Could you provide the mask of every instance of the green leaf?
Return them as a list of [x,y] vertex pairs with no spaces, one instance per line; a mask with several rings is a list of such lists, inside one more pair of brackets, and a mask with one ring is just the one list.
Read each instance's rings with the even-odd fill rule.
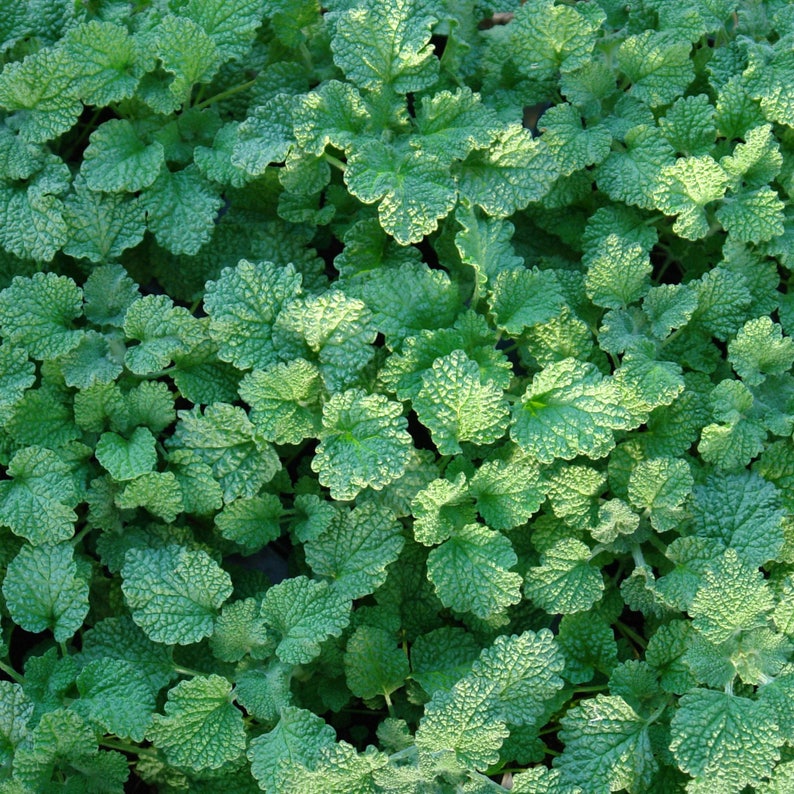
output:
[[5,422],[8,418],[16,405],[20,402],[25,392],[36,381],[35,366],[29,359],[26,351],[9,343],[0,345],[0,421]]
[[700,537],[717,539],[726,547],[734,549],[747,564],[756,567],[776,558],[784,542],[782,519],[783,512],[777,488],[754,472],[745,471],[737,474],[711,474],[703,484],[695,486],[693,493],[692,511],[695,533]]
[[537,606],[552,614],[558,613],[567,614],[588,610],[601,596],[604,590],[604,583],[600,570],[590,565],[591,555],[590,548],[580,541],[571,538],[559,541],[541,555],[540,566],[530,568],[526,576],[525,593]]
[[416,733],[416,743],[420,753],[437,765],[448,768],[483,770],[498,761],[500,747],[509,734],[504,722],[499,719],[494,704],[494,694],[498,684],[478,677],[469,676],[459,682],[450,690],[438,691],[427,706]]
[[120,660],[133,666],[138,674],[145,678],[152,693],[157,693],[177,676],[173,662],[173,647],[154,643],[133,621],[127,614],[103,619],[82,634],[81,659],[87,663]]
[[431,432],[432,438],[441,455],[461,453],[460,442],[470,442],[476,444],[489,444],[499,439],[507,429],[508,409],[501,390],[491,381],[482,381],[478,364],[467,357],[463,351],[457,350],[449,355],[437,358],[430,369],[423,375],[422,388],[413,400],[413,406],[420,420]]
[[497,637],[491,647],[484,649],[472,666],[471,677],[481,678],[497,684],[492,696],[497,714],[510,725],[531,725],[545,712],[546,704],[565,684],[559,676],[565,666],[564,658],[550,630],[542,628],[539,632],[526,631],[519,635]]
[[277,723],[284,709],[289,706],[292,697],[289,685],[293,667],[274,660],[266,667],[255,667],[242,673],[237,676],[235,686],[235,700],[251,715],[263,723],[271,725]]
[[641,299],[647,293],[652,269],[649,255],[639,243],[631,243],[613,233],[600,241],[596,249],[589,253],[587,274],[585,280],[585,287],[589,298],[598,306],[615,309],[623,308]]
[[104,658],[92,661],[85,665],[77,677],[76,684],[80,697],[71,704],[71,708],[89,721],[97,724],[107,732],[123,738],[130,738],[137,743],[143,741],[144,735],[152,720],[152,713],[155,709],[155,699],[149,681],[130,661]]
[[376,627],[365,625],[359,627],[350,638],[346,647],[344,659],[345,674],[348,687],[356,697],[367,699],[383,696],[388,699],[393,692],[402,687],[409,672],[409,665],[407,655],[399,646],[396,639],[391,633]]
[[520,270],[525,262],[522,257],[516,255],[511,240],[515,230],[514,225],[503,219],[478,216],[472,208],[459,205],[455,212],[455,219],[462,228],[455,237],[455,244],[462,262],[474,268],[476,281],[482,287],[503,271]]
[[735,338],[728,343],[728,358],[736,372],[747,385],[756,386],[763,382],[768,374],[781,374],[789,370],[794,362],[794,342],[790,337],[782,335],[782,327],[767,317],[761,317],[748,321],[739,331]]
[[42,47],[38,51],[26,56],[23,60],[9,63],[4,68],[0,77],[0,107],[10,111],[17,111],[21,139],[35,143],[42,143],[54,139],[71,129],[77,121],[83,107],[76,94],[73,75],[74,63],[65,47]]
[[278,457],[270,444],[260,437],[242,408],[224,403],[213,403],[205,408],[203,414],[198,407],[177,413],[180,420],[168,445],[170,449],[186,449],[195,452],[204,463],[211,467],[213,475],[223,490],[224,501],[229,502],[238,497],[251,497],[257,494],[262,485],[271,480],[281,467]]
[[224,269],[217,280],[207,282],[204,298],[204,306],[211,319],[210,330],[213,338],[219,346],[218,357],[233,364],[239,369],[265,368],[279,361],[273,345],[272,331],[276,318],[282,307],[301,293],[301,277],[292,265],[280,267],[270,262],[253,263],[242,259],[236,267]]
[[418,636],[411,647],[411,679],[418,682],[424,691],[432,696],[437,690],[449,690],[469,673],[473,663],[480,653],[481,647],[472,634],[459,627],[445,626]]
[[321,484],[330,489],[332,498],[343,501],[353,499],[365,486],[379,491],[402,475],[410,459],[412,443],[400,405],[379,394],[367,394],[361,389],[351,389],[332,395],[323,407],[323,425],[320,437],[321,441],[312,462],[312,469],[317,472]]
[[174,522],[179,514],[185,510],[181,489],[176,477],[173,472],[150,471],[142,474],[129,482],[121,493],[117,494],[114,504],[125,511],[141,507],[168,523]]
[[236,543],[245,554],[252,554],[265,547],[281,535],[280,519],[284,511],[278,496],[271,494],[262,494],[251,498],[239,498],[226,505],[215,517],[215,525],[223,537]]
[[67,543],[54,544],[48,543],[38,546],[24,545],[16,556],[8,565],[2,588],[8,609],[13,619],[20,626],[33,634],[51,629],[56,642],[68,641],[82,625],[88,612],[88,582],[79,573],[72,546]]
[[460,175],[460,193],[470,202],[479,206],[490,216],[506,217],[527,206],[530,202],[539,201],[547,194],[558,175],[558,168],[551,152],[543,139],[533,139],[531,133],[518,124],[511,124],[505,128],[489,149],[472,153],[462,165]]
[[720,159],[720,164],[732,179],[732,189],[737,190],[743,187],[752,188],[763,188],[779,174],[783,162],[778,143],[769,124],[763,124],[749,130],[741,136],[745,142],[736,144],[731,154]]
[[36,273],[31,278],[16,276],[9,287],[0,292],[0,326],[3,336],[10,342],[26,349],[32,358],[39,360],[49,360],[69,352],[79,344],[84,331],[70,328],[72,322],[82,315],[82,292],[70,278],[52,273]]
[[539,466],[529,457],[518,456],[506,461],[498,460],[482,462],[469,483],[469,492],[475,500],[477,510],[489,527],[499,530],[511,529],[525,523],[540,507],[546,495],[545,483],[541,482]]
[[741,191],[732,196],[725,197],[722,206],[716,211],[716,217],[733,239],[743,242],[761,243],[783,234],[785,218],[785,205],[773,188],[766,186],[752,191]]
[[84,258],[95,263],[103,263],[115,260],[128,248],[133,248],[141,242],[146,230],[145,210],[138,199],[125,196],[94,192],[76,183],[73,191],[64,202],[64,220],[67,226],[69,238],[63,248],[64,253],[77,258]]
[[[392,350],[399,349],[405,338],[426,329],[432,329],[451,325],[459,314],[461,306],[459,290],[446,271],[430,268],[422,262],[410,260],[384,266],[377,262],[367,262],[371,267],[361,270],[344,285],[346,293],[363,301],[372,313],[374,327],[386,337],[387,343]],[[348,246],[345,252],[354,258],[357,252]],[[359,265],[366,262],[362,256]]]
[[764,626],[774,605],[773,596],[761,572],[743,562],[733,549],[728,549],[715,565],[705,572],[703,584],[698,590],[688,610],[693,619],[693,627],[711,642],[718,643],[724,642],[741,631]]
[[212,633],[215,616],[223,603],[232,593],[231,577],[205,552],[200,550],[193,551],[176,545],[170,545],[163,548],[134,548],[128,551],[122,569],[122,589],[135,621],[153,641],[171,644],[188,644],[196,642]]
[[393,145],[374,140],[362,144],[349,159],[344,176],[349,192],[367,204],[378,202],[378,212],[381,225],[401,245],[418,242],[437,228],[438,220],[447,216],[454,207],[457,199],[456,187],[447,167],[440,159],[407,146]]
[[124,331],[128,339],[139,341],[138,345],[128,347],[124,360],[126,366],[135,374],[143,375],[165,368],[173,359],[176,354],[185,352],[200,342],[203,337],[203,331],[198,322],[185,307],[175,306],[169,297],[165,295],[148,295],[131,304],[126,313],[124,323]]
[[486,148],[491,144],[500,128],[495,111],[481,102],[480,96],[466,87],[461,87],[454,92],[442,91],[431,96],[423,96],[417,109],[415,121],[420,138],[416,145],[424,152],[436,156],[445,161],[464,159],[472,150]]
[[631,82],[630,94],[653,108],[667,104],[683,95],[688,85],[695,77],[690,43],[679,36],[677,32],[645,30],[641,33],[627,37],[620,46],[617,53],[618,62],[622,70]]
[[23,396],[6,424],[6,431],[19,445],[47,446],[56,450],[61,449],[80,436],[74,423],[68,406],[63,402],[63,394],[50,387],[43,386],[40,390],[31,389]]
[[350,511],[343,509],[338,510],[327,527],[318,536],[304,543],[305,557],[315,575],[327,577],[335,589],[350,599],[357,599],[373,593],[386,579],[387,569],[398,557],[404,545],[403,530],[401,524],[397,522],[390,510],[371,503],[365,503]]
[[317,716],[310,711],[292,706],[287,706],[281,710],[281,718],[274,729],[253,739],[248,749],[247,756],[251,764],[251,773],[264,790],[279,790],[288,783],[292,765],[314,766],[319,759],[321,750],[332,746],[335,742],[335,731],[322,718]]
[[373,325],[371,315],[363,303],[337,290],[330,290],[320,296],[295,299],[282,309],[274,326],[274,342],[279,349],[279,355],[285,358],[295,358],[300,356],[315,361],[328,390],[334,392],[350,386],[359,379],[360,374],[374,354],[373,344],[377,333]]
[[557,639],[565,657],[564,678],[574,684],[584,683],[591,680],[596,670],[608,675],[617,663],[617,647],[612,627],[597,610],[562,616]]
[[670,458],[655,458],[640,461],[632,471],[629,479],[628,490],[629,500],[634,507],[647,511],[652,525],[658,532],[665,532],[678,527],[684,517],[683,505],[691,493],[694,480],[687,462]]
[[678,98],[660,121],[659,125],[668,141],[679,154],[696,156],[708,154],[714,144],[716,133],[714,121],[715,109],[706,93],[698,95]]
[[454,480],[440,479],[433,480],[417,493],[412,502],[411,511],[414,519],[413,532],[416,540],[425,545],[434,545],[444,541],[457,530],[470,523],[474,523],[476,517],[468,492],[465,475],[461,472],[457,474]]
[[19,684],[4,680],[0,684],[0,761],[6,768],[11,765],[16,747],[24,742],[29,733],[28,726],[34,711],[34,704],[28,700],[22,688]]
[[97,326],[109,325],[122,328],[124,318],[130,305],[140,297],[139,289],[122,266],[117,264],[107,264],[93,269],[83,287],[85,317]]
[[230,161],[232,165],[243,170],[250,177],[262,176],[270,164],[284,161],[294,142],[292,113],[297,101],[291,94],[277,94],[262,105],[255,107],[238,129],[236,143],[234,144]]
[[565,745],[563,753],[555,763],[562,773],[562,779],[571,784],[593,781],[592,791],[646,790],[658,766],[646,723],[621,697],[598,695],[570,709],[562,719],[560,736]]
[[505,44],[516,69],[543,86],[556,77],[559,72],[569,72],[589,63],[595,42],[595,29],[603,20],[594,15],[589,18],[574,7],[558,5],[552,0],[531,0],[520,5],[508,29],[509,37]]
[[96,383],[111,383],[123,372],[123,366],[112,354],[108,338],[93,331],[87,331],[76,348],[59,358],[66,386],[83,389],[88,388]]
[[613,383],[601,375],[594,365],[569,358],[551,364],[535,375],[531,384],[513,410],[512,438],[526,452],[536,456],[541,463],[551,463],[556,457],[569,460],[581,454],[595,459],[604,456],[615,446],[613,430],[628,427],[631,420],[628,412],[622,405]]
[[137,87],[140,78],[152,65],[142,59],[135,40],[124,27],[109,21],[102,21],[94,19],[70,30],[65,39],[66,50],[71,60],[76,93],[85,104],[103,107],[132,97]]
[[164,114],[172,113],[189,101],[191,91],[195,83],[209,83],[221,64],[221,58],[217,47],[201,26],[187,17],[166,14],[159,20],[157,25],[147,38],[147,46],[159,59],[163,70],[169,74],[170,80],[164,81],[151,73],[141,83],[138,94],[155,111]]
[[491,280],[490,293],[490,304],[495,317],[497,326],[513,336],[520,336],[527,328],[547,322],[559,315],[565,301],[561,286],[553,271],[547,270],[517,268],[500,272]]
[[148,429],[143,427],[137,427],[128,440],[113,432],[103,433],[97,443],[95,455],[100,464],[110,473],[113,478],[120,481],[133,479],[144,473],[152,470],[157,462],[156,439]]
[[658,127],[642,124],[633,127],[626,132],[623,139],[625,150],[612,151],[605,160],[596,170],[596,178],[598,187],[614,200],[648,209],[655,207],[654,195],[660,184],[660,173],[663,167],[674,164],[674,151],[662,134]]
[[132,123],[125,119],[111,119],[100,124],[89,137],[89,144],[84,153],[80,172],[90,190],[109,192],[136,192],[153,184],[159,175],[165,160],[164,147],[158,142],[144,143]]
[[155,714],[151,726],[146,733],[146,738],[162,751],[169,764],[195,771],[220,768],[226,763],[242,756],[246,747],[246,736],[243,721],[243,714],[230,701],[232,684],[224,678],[214,674],[207,677],[199,676],[181,682],[169,691],[163,715]]
[[255,598],[247,598],[242,600],[226,603],[216,621],[214,630],[210,640],[210,646],[215,657],[225,662],[238,662],[248,655],[255,659],[265,659],[272,655],[275,643],[273,638],[269,635],[266,624],[259,614],[261,605]]
[[74,510],[79,500],[78,492],[69,466],[50,450],[39,446],[29,446],[15,453],[8,465],[7,474],[11,479],[0,482],[0,522],[11,529],[15,534],[25,538],[35,545],[66,540],[72,537],[77,516]]
[[169,471],[173,472],[181,492],[184,512],[189,514],[204,515],[209,515],[214,513],[223,506],[223,493],[220,484],[215,480],[211,467],[204,462],[199,455],[189,450],[175,449],[168,456]]
[[598,125],[588,128],[584,127],[580,116],[576,109],[568,103],[563,103],[547,110],[543,115],[539,127],[561,174],[567,176],[586,167],[598,164],[606,158],[610,151],[612,140],[612,133],[604,126]]
[[436,81],[439,65],[430,42],[433,19],[414,0],[395,0],[387,7],[374,1],[357,8],[352,8],[340,14],[336,22],[331,45],[335,63],[345,74],[349,80],[361,88],[375,90],[387,86],[399,93],[405,94],[427,88]]
[[141,192],[140,202],[147,215],[148,228],[161,246],[174,254],[194,255],[211,239],[218,213],[223,204],[219,188],[202,176],[194,164],[176,173],[162,170],[156,180]]
[[334,80],[329,80],[320,84],[310,92],[300,97],[296,102],[293,109],[294,133],[295,138],[302,149],[317,156],[321,155],[328,144],[348,152],[362,136],[369,121],[369,111],[357,89],[352,85]]
[[222,60],[241,60],[248,52],[258,27],[262,24],[263,12],[263,0],[205,0],[190,0],[180,7],[180,14],[198,23],[214,43]]
[[281,637],[275,653],[282,662],[293,664],[306,664],[319,656],[321,643],[329,637],[339,637],[350,620],[351,602],[342,592],[323,581],[315,581],[301,575],[286,580],[268,589],[261,607],[261,617]]
[[744,71],[743,77],[751,97],[759,101],[764,116],[770,121],[784,124],[794,111],[794,104],[787,89],[794,73],[794,67],[791,62],[790,49],[791,35],[781,35],[773,45],[768,42],[759,42],[748,48],[747,67]]
[[666,214],[678,216],[673,226],[673,231],[687,240],[697,240],[706,236],[710,229],[705,210],[706,205],[723,197],[729,181],[728,176],[722,167],[709,155],[681,158],[671,165],[661,168],[659,184],[654,196],[658,208]]
[[128,483],[124,489],[115,499],[116,506],[125,510],[130,510],[139,507],[144,507],[151,513],[161,518],[168,523],[174,522],[179,514],[184,511],[185,507],[180,486],[173,472],[150,471],[140,475]]
[[683,696],[671,723],[672,738],[670,747],[680,768],[692,776],[697,781],[729,790],[743,787],[769,775],[780,756],[779,747],[783,741],[774,717],[774,712],[767,703],[754,701],[723,692],[696,688]]
[[486,619],[502,612],[509,606],[520,601],[521,575],[508,570],[516,565],[517,557],[508,539],[499,533],[477,524],[470,524],[457,531],[455,535],[430,552],[427,563],[427,575],[443,604],[459,612],[470,612],[478,617]]

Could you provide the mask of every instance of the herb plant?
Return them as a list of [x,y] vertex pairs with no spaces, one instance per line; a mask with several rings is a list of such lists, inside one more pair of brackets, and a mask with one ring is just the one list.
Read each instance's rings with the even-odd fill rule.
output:
[[794,260],[794,6],[785,0],[587,1],[327,0],[33,0],[0,9],[0,406],[2,639],[0,650],[0,792],[355,792],[425,794],[794,791],[794,304],[788,291]]

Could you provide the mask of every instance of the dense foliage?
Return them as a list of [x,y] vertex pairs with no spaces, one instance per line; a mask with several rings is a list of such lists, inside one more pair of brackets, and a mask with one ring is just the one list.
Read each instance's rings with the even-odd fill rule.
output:
[[787,290],[794,262],[794,6],[784,0],[592,0],[588,2],[444,0],[244,0],[35,0],[2,3],[0,94],[0,579],[2,586],[0,793],[140,791],[215,792],[557,793],[793,791],[794,787],[794,301]]

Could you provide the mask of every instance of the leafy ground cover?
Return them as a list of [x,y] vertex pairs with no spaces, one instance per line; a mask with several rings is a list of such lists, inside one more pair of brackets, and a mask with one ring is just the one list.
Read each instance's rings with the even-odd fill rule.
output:
[[592,0],[588,2],[440,0],[185,0],[33,0],[0,9],[0,466],[0,672],[0,792],[319,792],[600,794],[604,792],[784,792],[794,790],[794,341],[794,303],[788,290],[794,258],[794,6],[783,0]]

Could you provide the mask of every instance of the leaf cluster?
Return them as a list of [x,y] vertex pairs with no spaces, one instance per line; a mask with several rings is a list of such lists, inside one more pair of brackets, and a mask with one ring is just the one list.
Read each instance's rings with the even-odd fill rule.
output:
[[0,9],[0,793],[119,792],[141,781],[160,792],[565,792],[774,792],[794,787],[794,301],[793,13],[786,0],[507,1],[500,7],[474,0],[143,0],[35,1]]

